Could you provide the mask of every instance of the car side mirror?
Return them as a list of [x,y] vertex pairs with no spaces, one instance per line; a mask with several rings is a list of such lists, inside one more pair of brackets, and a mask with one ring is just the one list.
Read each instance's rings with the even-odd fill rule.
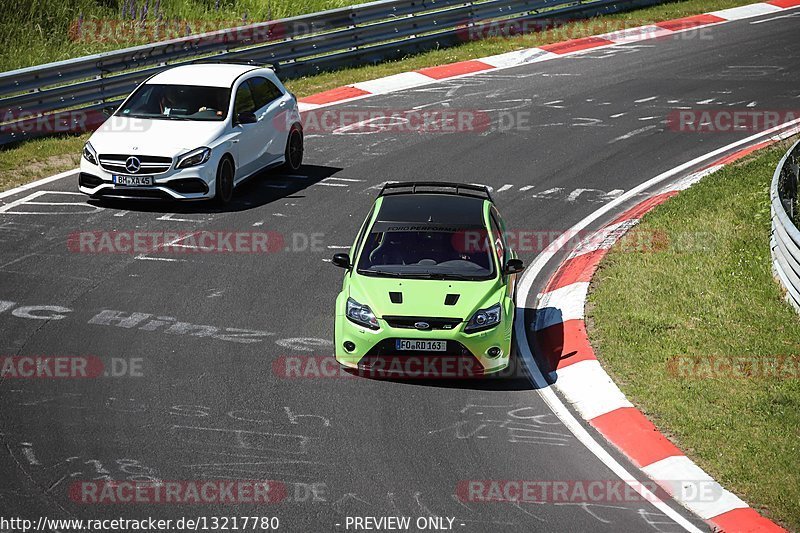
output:
[[115,107],[111,106],[106,106],[102,108],[102,113],[105,117],[109,117],[112,116],[116,109]]
[[333,256],[332,261],[333,264],[339,267],[348,269],[352,267],[349,255],[345,253],[338,253]]
[[237,123],[242,124],[249,124],[256,123],[257,119],[255,113],[251,112],[243,112],[238,114],[237,119]]
[[519,259],[509,259],[506,264],[502,272],[507,275],[511,274],[515,274],[523,271],[525,268],[523,261]]

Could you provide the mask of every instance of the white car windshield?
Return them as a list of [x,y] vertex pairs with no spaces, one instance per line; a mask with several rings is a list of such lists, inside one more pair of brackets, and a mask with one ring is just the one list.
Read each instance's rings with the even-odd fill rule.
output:
[[123,117],[174,120],[221,121],[227,117],[230,98],[230,89],[222,87],[152,84],[145,84],[137,89],[124,105],[116,114]]

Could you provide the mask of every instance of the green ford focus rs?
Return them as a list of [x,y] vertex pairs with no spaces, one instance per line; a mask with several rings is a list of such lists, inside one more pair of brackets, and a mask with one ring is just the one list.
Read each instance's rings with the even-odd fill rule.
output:
[[487,189],[481,186],[436,182],[404,182],[384,185],[348,254],[335,254],[332,263],[346,269],[342,290],[336,301],[334,346],[337,361],[346,367],[383,374],[400,374],[418,377],[457,377],[478,376],[502,371],[509,365],[514,314],[514,288],[516,275],[525,268],[514,252],[504,244],[505,225]]

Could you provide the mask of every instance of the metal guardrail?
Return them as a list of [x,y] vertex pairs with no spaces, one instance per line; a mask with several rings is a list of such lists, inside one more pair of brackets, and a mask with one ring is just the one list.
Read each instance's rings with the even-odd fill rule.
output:
[[592,17],[660,3],[666,0],[382,0],[366,4],[222,30],[27,68],[0,74],[0,145],[65,131],[83,132],[98,125],[99,111],[103,106],[129,94],[139,83],[168,66],[196,62],[219,61],[269,63],[281,78],[290,79],[344,67],[377,63],[432,49],[447,47],[491,33],[497,23],[520,27]]
[[771,248],[774,274],[786,291],[786,298],[800,313],[800,231],[797,224],[800,219],[798,211],[798,181],[800,181],[800,140],[785,155],[776,169],[770,189],[772,222]]

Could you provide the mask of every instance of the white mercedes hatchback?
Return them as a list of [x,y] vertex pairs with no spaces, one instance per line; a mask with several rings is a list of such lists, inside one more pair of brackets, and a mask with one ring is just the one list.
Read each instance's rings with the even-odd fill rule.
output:
[[90,138],[84,148],[80,167],[79,190],[93,197],[142,198],[189,200],[213,198],[223,204],[231,200],[234,187],[263,169],[281,166],[291,171],[297,170],[302,163],[304,147],[303,134],[297,100],[283,85],[271,69],[247,65],[225,64],[195,64],[171,68],[154,75],[137,87]]

